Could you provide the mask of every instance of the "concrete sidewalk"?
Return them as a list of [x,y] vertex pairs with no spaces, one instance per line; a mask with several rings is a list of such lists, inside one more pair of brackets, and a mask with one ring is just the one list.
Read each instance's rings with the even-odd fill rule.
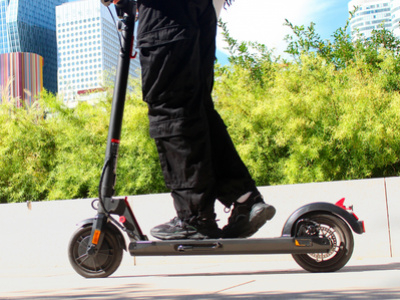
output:
[[[67,251],[69,241],[79,221],[94,216],[96,212],[90,207],[91,199],[83,199],[32,203],[30,210],[25,203],[0,205],[1,242],[0,247],[0,299],[171,299],[266,299],[349,299],[353,297],[359,299],[400,299],[400,192],[400,177],[378,179],[267,187],[259,187],[267,201],[277,208],[277,215],[253,237],[280,237],[283,225],[291,213],[299,207],[307,203],[323,201],[333,203],[345,196],[347,205],[353,204],[356,214],[366,222],[366,233],[362,235],[354,234],[355,248],[352,258],[346,267],[338,272],[327,274],[313,274],[305,272],[294,262],[290,255],[205,256],[191,257],[142,257],[134,258],[125,252],[121,266],[114,275],[106,279],[87,280],[77,275],[69,265]],[[175,213],[170,196],[165,194],[128,197],[144,233],[148,235],[152,227],[173,217]],[[229,215],[223,212],[223,206],[217,205],[217,211],[220,227],[225,224]]]
[[0,272],[0,299],[45,299],[49,300],[80,299],[114,300],[137,299],[242,299],[400,299],[400,260],[391,259],[369,260],[353,260],[343,269],[334,273],[307,273],[291,261],[263,261],[261,256],[256,257],[240,256],[218,260],[214,257],[183,258],[138,258],[136,266],[124,264],[112,277],[101,279],[84,279],[68,268],[38,269],[29,269],[22,273],[20,268]]

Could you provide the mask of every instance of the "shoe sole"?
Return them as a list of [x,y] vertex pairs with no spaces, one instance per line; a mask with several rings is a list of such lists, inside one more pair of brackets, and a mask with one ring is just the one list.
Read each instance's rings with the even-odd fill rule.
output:
[[254,204],[251,210],[249,218],[249,230],[243,233],[238,237],[242,238],[246,238],[251,236],[257,232],[265,223],[273,218],[276,212],[276,210],[273,206],[265,204],[266,203],[258,203]]

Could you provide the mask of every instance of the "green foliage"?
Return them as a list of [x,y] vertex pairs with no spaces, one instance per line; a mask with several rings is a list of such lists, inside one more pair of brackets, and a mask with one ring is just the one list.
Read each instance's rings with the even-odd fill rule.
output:
[[[368,39],[360,37],[353,41],[348,33],[348,23],[334,32],[331,40],[321,40],[313,23],[308,27],[292,25],[288,20],[285,24],[292,29],[293,35],[286,38],[288,44],[287,53],[292,56],[292,60],[282,60],[264,45],[252,42],[238,42],[229,35],[226,24],[220,23],[231,54],[229,66],[216,66],[216,78],[214,92],[215,105],[225,121],[240,154],[258,185],[282,184],[393,176],[400,174],[400,104],[400,42],[383,26]],[[68,108],[52,94],[44,92],[33,107],[18,108],[12,103],[3,102],[0,106],[0,202],[20,202],[28,200],[40,200],[97,197],[99,180],[104,158],[111,103],[111,89],[95,106],[84,102],[73,108]],[[134,82],[127,94],[118,163],[116,195],[166,192],[155,146],[148,133],[147,107],[142,101],[138,83]]]
[[356,38],[352,40],[349,30],[350,21],[353,17],[358,8],[355,8],[354,12],[350,12],[350,18],[343,27],[338,28],[333,34],[331,39],[324,40],[316,33],[316,24],[312,23],[307,27],[294,25],[286,19],[284,25],[289,27],[293,31],[293,35],[286,35],[285,40],[289,43],[285,52],[289,54],[300,64],[300,57],[304,54],[316,53],[320,57],[326,60],[327,63],[332,63],[337,69],[344,68],[358,60],[362,59],[370,68],[379,68],[379,63],[383,61],[379,58],[380,49],[385,49],[390,51],[397,56],[400,50],[400,42],[390,31],[385,28],[384,24],[380,24],[377,29],[373,30],[370,38],[367,38],[355,32]]
[[26,197],[37,199],[47,198],[48,192],[45,186],[47,179],[47,175],[52,168],[52,156],[54,156],[56,151],[53,128],[43,122],[44,111],[37,105],[28,109],[16,108],[13,102],[9,103],[5,102],[0,107],[0,121],[2,125],[0,129],[0,185],[1,189],[0,194],[0,202],[7,202],[11,199],[26,199]]
[[[104,159],[111,103],[110,93],[105,99],[99,99],[95,106],[82,101],[74,108],[69,108],[61,101],[51,94],[44,92],[34,107],[28,108],[17,108],[13,103],[0,104],[0,120],[2,124],[0,131],[0,170],[0,203],[29,201],[97,197],[99,180]],[[125,118],[120,149],[116,194],[122,195],[159,192],[165,191],[154,143],[148,136],[147,108],[140,99],[140,93],[136,91],[129,94],[126,101]]]
[[272,55],[272,51],[268,50],[266,46],[262,44],[254,42],[242,42],[240,43],[229,35],[227,24],[219,20],[219,26],[223,29],[222,34],[224,38],[228,45],[228,49],[230,53],[229,62],[233,65],[239,66],[249,71],[250,78],[258,84],[262,86],[264,84],[263,79],[265,78],[264,74],[269,72],[272,67],[273,60]]
[[97,188],[101,169],[104,158],[108,116],[109,106],[106,102],[100,102],[95,106],[82,102],[73,109],[68,108],[54,98],[46,99],[48,117],[45,122],[55,130],[55,138],[57,147],[57,151],[54,160],[54,167],[49,174],[47,185],[49,192],[48,199],[66,199],[89,197],[93,197],[97,196]]
[[[241,44],[226,37],[230,52],[240,56],[235,58],[232,66],[218,69],[214,93],[217,107],[225,119],[238,150],[259,185],[295,183],[366,178],[399,175],[400,159],[400,131],[398,127],[400,106],[399,83],[400,59],[398,53],[399,41],[393,37],[392,33],[382,28],[373,32],[372,39],[359,39],[352,41],[347,29],[348,24],[334,33],[332,40],[323,41],[316,32],[314,23],[307,28],[303,26],[294,26],[287,21],[287,25],[293,30],[294,36],[287,37],[288,45],[287,51],[294,59],[290,61],[266,60],[269,67],[264,69],[258,81],[253,80],[252,68],[242,62],[248,60],[248,55],[239,51]],[[251,55],[260,59],[251,65],[263,65],[262,55]]]

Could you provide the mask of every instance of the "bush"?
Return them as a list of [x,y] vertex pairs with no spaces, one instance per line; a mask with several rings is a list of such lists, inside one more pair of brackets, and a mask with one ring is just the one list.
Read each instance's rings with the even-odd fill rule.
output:
[[[372,39],[352,41],[345,27],[335,32],[333,41],[322,41],[315,31],[315,23],[306,28],[287,23],[293,30],[295,36],[288,38],[289,43],[287,52],[294,57],[291,61],[273,60],[271,54],[263,47],[244,48],[241,44],[231,38],[227,38],[233,58],[231,66],[218,68],[214,94],[217,105],[227,124],[239,152],[259,185],[295,183],[366,178],[399,175],[400,133],[397,127],[399,120],[399,67],[398,42],[391,33],[383,29],[373,33]],[[254,80],[253,65],[263,70],[258,80]],[[250,56],[246,51],[254,51]]]
[[19,201],[25,201],[28,199],[43,199],[47,197],[49,192],[46,188],[47,176],[53,165],[53,158],[56,152],[56,145],[54,137],[54,129],[43,120],[44,113],[40,106],[35,106],[28,109],[16,107],[13,102],[9,103],[0,104],[0,121],[2,125],[0,129],[0,171],[0,203]]
[[[287,51],[292,56],[292,60],[282,60],[264,45],[248,42],[238,42],[229,36],[226,25],[222,24],[231,54],[229,66],[217,66],[214,93],[215,105],[225,121],[240,154],[258,185],[282,184],[391,176],[398,176],[400,164],[400,131],[397,125],[400,121],[400,72],[399,42],[391,33],[383,28],[374,32],[371,39],[351,41],[346,26],[335,31],[332,41],[324,41],[318,36],[314,23],[307,28],[286,23],[292,28],[294,36],[286,37],[289,43]],[[0,202],[20,202],[28,200],[44,200],[97,197],[99,180],[104,159],[111,103],[110,93],[95,105],[80,103],[75,109],[68,108],[52,94],[44,92],[34,107],[18,107],[4,101],[0,106]],[[155,146],[148,133],[147,107],[142,101],[137,81],[127,95],[118,164],[116,195],[166,192]]]
[[[104,160],[111,103],[111,96],[101,99],[94,106],[84,102],[79,103],[75,108],[68,108],[58,99],[54,95],[44,92],[34,107],[30,108],[17,107],[12,104],[0,104],[0,119],[3,124],[1,128],[0,165],[2,171],[0,175],[0,203],[28,201],[82,198],[98,196],[98,188],[101,171]],[[118,177],[116,188],[116,194],[122,195],[146,193],[153,193],[165,191],[154,143],[148,136],[147,108],[140,99],[140,93],[136,91],[129,94],[127,98],[121,144],[119,156]]]

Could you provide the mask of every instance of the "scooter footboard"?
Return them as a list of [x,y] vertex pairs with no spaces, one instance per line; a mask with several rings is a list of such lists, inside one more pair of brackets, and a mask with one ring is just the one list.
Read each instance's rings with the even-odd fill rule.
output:
[[159,241],[137,241],[130,243],[129,250],[132,256],[149,256],[192,255],[228,255],[259,254],[287,254],[324,253],[329,251],[331,247],[330,242],[326,238],[312,237],[297,238],[287,237],[277,237],[279,238],[255,239],[222,239],[200,240],[181,240]]

